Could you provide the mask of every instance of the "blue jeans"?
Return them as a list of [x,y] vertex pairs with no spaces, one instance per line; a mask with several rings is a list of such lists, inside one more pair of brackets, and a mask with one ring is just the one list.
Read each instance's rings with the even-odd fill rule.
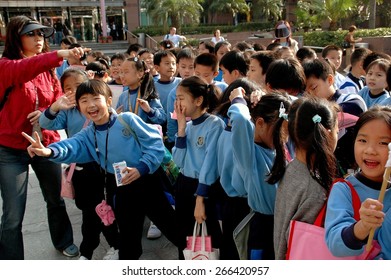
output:
[[26,206],[29,164],[33,169],[38,179],[40,186],[47,208],[48,221],[50,233],[53,245],[57,250],[62,250],[73,244],[73,234],[72,227],[66,209],[64,201],[60,196],[61,184],[61,165],[50,161],[46,158],[38,157],[30,158],[27,151],[14,149],[0,146],[0,191],[3,204],[2,214],[0,228],[0,259],[24,259],[24,251],[22,231],[22,225]]

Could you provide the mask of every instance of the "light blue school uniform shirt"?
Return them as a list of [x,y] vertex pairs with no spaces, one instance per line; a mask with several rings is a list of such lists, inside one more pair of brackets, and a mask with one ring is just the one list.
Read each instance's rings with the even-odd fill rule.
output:
[[232,134],[230,126],[226,126],[224,130],[221,134],[218,140],[217,147],[217,164],[220,180],[221,185],[224,190],[229,197],[247,197],[247,192],[244,185],[244,181],[241,175],[236,167],[233,157],[232,142]]
[[232,103],[228,111],[228,115],[232,125],[232,146],[234,163],[244,181],[244,185],[247,192],[249,206],[255,211],[266,215],[270,215],[274,214],[274,208],[277,188],[278,184],[270,184],[266,182],[267,177],[270,172],[274,162],[275,156],[275,150],[270,149],[254,143],[254,127],[246,101],[242,98],[235,98]]
[[41,128],[49,130],[56,130],[65,129],[68,137],[71,137],[80,131],[83,127],[86,121],[85,115],[82,115],[78,109],[74,108],[66,110],[62,110],[55,114],[51,110],[50,112],[50,107],[43,112],[40,116],[39,121]]
[[391,97],[389,97],[383,100],[383,101],[379,103],[379,105],[384,106],[391,106]]
[[[366,240],[360,241],[354,238],[353,232],[353,227],[356,222],[353,216],[352,198],[350,188],[344,183],[338,182],[333,187],[328,198],[325,223],[325,236],[327,245],[332,254],[336,256],[354,256],[359,255],[365,251]],[[375,230],[374,240],[378,241],[381,247],[381,254],[379,257],[389,260],[391,259],[391,193],[389,188],[385,194],[383,202],[383,210],[386,215],[381,227]],[[350,182],[358,193],[361,203],[365,201],[367,198],[378,199],[380,193],[379,189],[372,188],[359,181],[353,174],[345,179]],[[346,241],[352,244],[348,247],[343,238],[344,236]]]
[[217,142],[219,137],[225,126],[224,122],[219,117],[205,113],[205,114],[194,120],[190,121],[187,123],[184,137],[176,137],[175,145],[173,148],[172,153],[174,161],[180,169],[180,171],[184,176],[195,179],[198,179],[199,182],[196,194],[204,197],[208,196],[210,186],[217,181],[218,177],[217,160]]
[[167,107],[168,97],[170,92],[175,88],[176,88],[182,79],[177,77],[174,77],[171,81],[167,82],[163,82],[159,80],[156,82],[155,83],[155,87],[157,91],[162,105],[167,115],[169,114]]
[[[145,123],[140,117],[130,112],[121,113],[122,118],[132,129],[138,137],[138,141],[127,131],[117,118],[118,116],[114,110],[111,115],[109,124],[99,125],[90,125],[72,137],[59,142],[53,143],[48,146],[53,151],[53,155],[49,159],[55,162],[62,163],[70,163],[74,162],[85,163],[95,161],[104,169],[107,167],[107,173],[114,174],[113,163],[122,161],[126,161],[127,166],[137,168],[141,175],[151,174],[157,170],[163,160],[165,153],[164,145],[158,129],[154,125]],[[106,136],[108,145],[106,147]]]
[[[175,135],[178,131],[178,127],[177,120],[172,119],[170,114],[174,112],[174,106],[176,98],[176,91],[177,87],[174,87],[169,94],[167,101],[167,137],[168,137],[167,141],[171,143],[175,141]],[[227,88],[227,84],[223,82],[214,81],[213,84],[217,86],[223,93],[226,88]]]
[[[151,108],[151,112],[147,113],[138,105],[137,115],[146,122],[150,123],[159,124],[165,124],[167,117],[162,105],[159,99],[151,99],[148,103]],[[134,112],[137,105],[138,90],[139,88],[125,91],[119,96],[116,109],[123,105],[123,112],[129,112],[137,113]],[[129,109],[131,105],[132,110]]]
[[368,87],[369,86],[366,86],[358,92],[358,96],[359,95],[362,97],[366,104],[368,108],[368,109],[374,105],[377,104],[379,104],[390,96],[389,92],[385,90],[381,93],[377,95],[372,95]]

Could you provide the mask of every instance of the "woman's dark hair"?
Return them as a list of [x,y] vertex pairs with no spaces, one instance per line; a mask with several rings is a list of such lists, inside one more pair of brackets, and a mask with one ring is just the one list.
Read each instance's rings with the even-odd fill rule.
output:
[[187,92],[191,94],[193,98],[203,97],[203,102],[201,106],[202,109],[207,108],[209,112],[213,112],[216,107],[217,107],[220,93],[220,89],[213,84],[209,84],[203,79],[197,76],[191,76],[181,81],[178,86],[184,88]]
[[85,81],[88,80],[88,77],[85,71],[82,70],[77,68],[71,68],[73,67],[66,69],[63,73],[60,80],[61,86],[64,92],[64,83],[66,79],[72,76],[74,76],[78,75],[83,77]]
[[288,92],[289,94],[296,95],[303,92],[306,83],[306,79],[303,67],[297,59],[293,58],[289,58],[285,59],[278,59],[274,61],[270,64],[265,77],[265,83],[269,85],[273,90],[283,90]]
[[362,114],[357,121],[355,127],[354,134],[354,138],[355,140],[357,136],[360,129],[367,123],[373,120],[384,120],[387,124],[391,131],[391,107],[387,106],[374,105]]
[[103,95],[105,98],[107,100],[112,97],[112,92],[109,86],[105,82],[98,80],[91,79],[93,80],[88,80],[84,82],[79,85],[76,91],[76,102],[78,109],[79,107],[79,101],[82,96],[86,94],[99,95]]
[[[334,153],[334,146],[330,144],[336,142],[329,130],[334,130],[337,123],[337,117],[338,107],[333,103],[323,98],[309,97],[304,97],[302,102],[297,110],[293,120],[289,119],[289,122],[293,121],[295,126],[288,130],[294,135],[290,135],[294,143],[295,147],[306,151],[306,157],[307,167],[313,177],[325,190],[329,191],[336,174],[336,170],[337,162]],[[319,115],[318,121],[313,119]]]
[[[20,33],[26,25],[30,24],[32,21],[38,23],[34,18],[22,15],[20,16],[16,16],[11,18],[7,26],[6,31],[6,36],[4,50],[2,56],[7,58],[11,60],[14,60],[23,58],[23,47]],[[45,38],[43,47],[42,52],[43,53],[49,52],[49,44]]]
[[142,95],[142,99],[149,101],[153,99],[157,99],[158,98],[158,94],[156,90],[153,78],[148,67],[144,61],[139,59],[138,57],[134,57],[130,58],[127,58],[125,61],[133,62],[137,71],[143,72],[143,77],[141,78],[140,91]]
[[255,124],[258,118],[262,118],[267,124],[273,126],[273,145],[276,152],[276,157],[268,177],[267,181],[269,184],[273,184],[277,183],[284,173],[286,161],[285,156],[285,146],[283,134],[281,128],[284,121],[287,121],[281,116],[280,118],[280,108],[282,104],[288,114],[291,102],[287,94],[285,94],[278,92],[274,92],[262,96],[260,100],[257,104],[251,111],[251,116]]
[[215,109],[215,114],[218,115],[224,119],[224,118],[228,118],[228,115],[227,115],[229,107],[231,106],[231,102],[229,98],[230,95],[233,90],[239,87],[241,87],[244,89],[245,93],[244,99],[246,100],[248,108],[251,110],[251,102],[250,97],[251,93],[257,90],[261,90],[260,86],[247,78],[239,78],[232,82],[224,91],[220,99],[219,106]]

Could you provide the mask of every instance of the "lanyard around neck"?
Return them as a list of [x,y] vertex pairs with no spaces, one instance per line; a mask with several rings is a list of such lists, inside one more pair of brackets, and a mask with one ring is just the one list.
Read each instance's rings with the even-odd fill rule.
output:
[[129,112],[132,112],[136,114],[137,116],[138,114],[138,112],[139,104],[137,100],[138,99],[140,98],[140,88],[139,86],[137,96],[135,102],[135,109],[133,112],[133,108],[131,104],[131,93],[130,95],[131,90],[129,88],[129,97],[128,102],[129,108]]
[[[105,149],[104,168],[104,186],[105,198],[106,200],[107,191],[106,193],[107,181],[107,171],[108,153],[108,141],[110,125],[111,121],[109,117],[109,120],[107,124],[107,130],[105,144]],[[100,166],[100,161],[99,150],[97,141],[96,130],[96,126],[94,123],[94,133],[95,149],[98,158],[99,164]],[[102,171],[101,167],[100,168]]]

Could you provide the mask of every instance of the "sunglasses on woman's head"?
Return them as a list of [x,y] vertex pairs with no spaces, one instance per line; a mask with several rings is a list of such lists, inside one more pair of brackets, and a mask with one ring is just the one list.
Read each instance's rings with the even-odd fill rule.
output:
[[28,32],[24,34],[25,36],[30,37],[36,37],[34,36],[44,37],[45,33],[41,30],[35,30]]

